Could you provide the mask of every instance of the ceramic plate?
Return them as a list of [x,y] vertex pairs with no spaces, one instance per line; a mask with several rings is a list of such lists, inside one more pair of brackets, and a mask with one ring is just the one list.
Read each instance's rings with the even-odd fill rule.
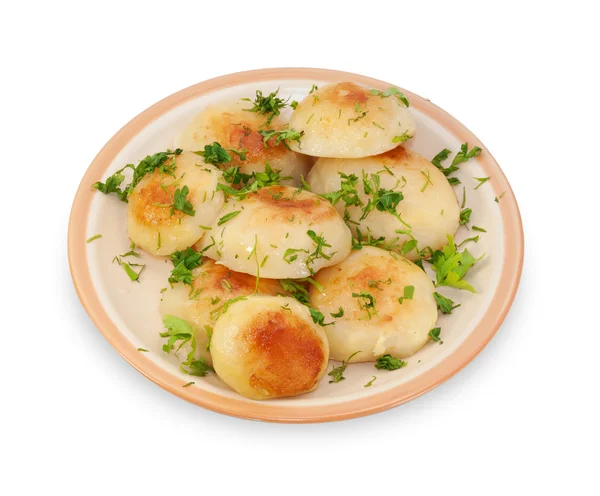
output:
[[[215,411],[243,418],[283,422],[318,422],[352,418],[388,409],[425,393],[450,377],[467,364],[489,341],[501,325],[515,296],[521,272],[523,256],[523,233],[518,206],[505,176],[485,146],[465,127],[431,102],[403,89],[417,123],[416,137],[408,142],[408,146],[431,160],[444,147],[456,152],[464,142],[484,149],[479,157],[464,164],[457,174],[467,189],[467,206],[473,209],[472,223],[485,228],[478,243],[468,245],[474,256],[487,255],[468,275],[478,294],[444,288],[445,295],[462,304],[453,314],[440,316],[438,326],[442,327],[443,345],[431,341],[408,361],[408,366],[393,372],[375,370],[372,363],[350,365],[345,373],[346,380],[330,385],[326,374],[316,391],[299,397],[259,402],[245,399],[230,389],[214,374],[201,378],[193,378],[180,372],[176,358],[161,351],[162,340],[159,336],[162,326],[158,308],[160,289],[165,286],[171,264],[142,252],[145,267],[140,284],[132,283],[121,268],[111,262],[115,255],[128,251],[125,205],[115,197],[102,195],[91,188],[93,183],[106,177],[128,163],[136,163],[147,155],[173,147],[174,137],[208,104],[222,100],[253,96],[258,88],[266,94],[280,87],[280,95],[301,101],[313,85],[346,80],[365,84],[372,88],[385,89],[393,85],[355,74],[326,70],[285,68],[237,73],[203,82],[173,94],[146,110],[123,127],[101,150],[87,171],[75,196],[69,225],[68,244],[71,273],[81,302],[100,331],[128,362],[155,383],[186,400]],[[475,191],[475,177],[492,176],[489,181]],[[461,226],[456,238],[458,242],[474,233]],[[103,237],[89,244],[85,240],[99,233]],[[378,378],[370,388],[363,387],[374,375]],[[462,196],[462,187],[455,187],[458,196]],[[182,387],[191,380],[196,384]],[[137,348],[149,350],[146,354]]]

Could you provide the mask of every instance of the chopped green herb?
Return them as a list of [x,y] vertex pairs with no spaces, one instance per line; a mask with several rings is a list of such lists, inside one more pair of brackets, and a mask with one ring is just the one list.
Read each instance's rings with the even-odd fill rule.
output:
[[340,306],[338,312],[334,313],[330,313],[330,315],[334,318],[340,318],[344,316],[344,309],[341,307]]
[[481,178],[475,177],[472,178],[475,179],[480,183],[473,189],[477,189],[480,187],[491,178],[489,177],[483,177]]
[[102,237],[102,234],[97,234],[91,237],[86,240],[86,243],[91,243],[93,241]]
[[479,239],[479,238],[478,234],[477,236],[467,238],[462,241],[457,247],[460,247],[468,242],[472,242],[470,241],[477,243]]
[[[160,336],[168,339],[167,343],[163,345],[163,351],[170,353],[174,348],[176,354],[185,344],[190,343],[190,349],[185,362],[180,363],[180,369],[185,373],[196,376],[205,376],[208,372],[214,370],[201,358],[195,360],[196,344],[194,329],[185,321],[172,315],[165,315],[163,318],[163,324],[168,331],[160,333]],[[179,344],[176,349],[175,344]]]
[[380,129],[385,130],[385,128],[376,122],[374,121],[371,123],[376,127]]
[[235,217],[241,213],[241,211],[233,211],[221,217],[217,223],[218,227]]
[[171,211],[172,216],[176,210],[180,211],[187,215],[191,216],[195,216],[195,211],[191,202],[185,199],[189,192],[188,186],[185,186],[181,189],[177,189],[174,193],[174,200]]
[[235,303],[243,300],[247,300],[247,297],[243,296],[238,296],[227,300],[220,306],[214,310],[210,312],[210,317],[212,320],[216,320],[222,315],[226,313],[231,305]]
[[469,160],[470,159],[478,156],[482,150],[478,147],[473,147],[469,152],[468,147],[468,143],[463,143],[459,151],[454,158],[449,168],[444,168],[441,162],[447,159],[451,153],[449,149],[444,149],[433,158],[431,162],[447,177],[450,184],[455,185],[460,184],[460,180],[457,178],[448,178],[448,176],[459,169],[458,165]]
[[376,298],[370,293],[363,291],[359,293],[351,293],[352,297],[357,299],[358,304],[361,310],[365,310],[368,315],[364,318],[358,319],[360,320],[371,319],[373,315],[377,315],[376,304]]
[[402,304],[404,300],[412,300],[414,296],[414,292],[415,290],[414,286],[410,285],[404,287],[403,296],[398,298],[398,303]]
[[362,214],[359,220],[364,220],[373,209],[377,208],[378,211],[387,212],[398,218],[401,222],[409,227],[401,218],[396,209],[400,201],[404,199],[403,193],[391,190],[380,188],[380,177],[376,174],[366,174],[363,170],[363,185],[364,193],[371,196],[367,204],[362,209]]
[[[132,282],[139,282],[139,278],[141,274],[145,267],[145,265],[135,264],[130,264],[122,261],[121,265],[124,269],[128,276]],[[141,267],[138,272],[134,272],[136,271],[131,267],[133,266],[137,266]]]
[[459,225],[465,225],[469,223],[472,212],[472,209],[468,208],[466,208],[460,212],[460,220]]
[[204,326],[207,336],[207,342],[205,350],[208,352],[210,352],[211,342],[212,341],[213,329],[211,326],[206,325]]
[[284,261],[290,264],[295,261],[298,257],[298,253],[305,252],[305,253],[309,253],[309,251],[304,249],[298,249],[288,248],[284,253],[283,257],[282,257]]
[[243,101],[247,101],[253,103],[253,107],[249,109],[244,109],[245,111],[252,112],[262,115],[268,116],[266,123],[266,126],[270,126],[272,119],[276,116],[280,115],[280,110],[286,106],[288,100],[284,100],[277,97],[279,90],[271,93],[267,96],[263,96],[262,91],[257,90],[255,100],[253,101],[248,98],[242,98]]
[[200,151],[194,151],[195,154],[201,156],[205,163],[219,166],[231,162],[233,159],[231,153],[237,154],[241,161],[246,159],[246,150],[224,149],[218,142],[214,142],[211,144],[204,146],[204,150]]
[[374,376],[373,377],[369,382],[364,385],[365,389],[367,387],[371,387],[373,383],[377,378],[378,377]]
[[328,383],[337,383],[343,380],[345,380],[344,373],[346,369],[348,364],[352,358],[361,351],[357,351],[349,356],[347,360],[343,361],[341,366],[332,368],[332,370],[327,374],[333,378]]
[[297,108],[298,104],[298,102],[294,100],[293,100],[290,105],[293,110],[295,110]]
[[[182,153],[183,150],[179,148],[174,151],[169,150],[152,155],[146,156],[136,167],[132,164],[128,164],[107,179],[105,183],[99,182],[94,183],[92,187],[105,194],[115,193],[122,201],[127,202],[129,195],[145,175],[153,173],[158,168],[160,172],[172,175],[175,167],[173,158]],[[126,177],[121,173],[128,168],[133,169],[133,177],[131,183],[122,189],[120,187]]]
[[188,387],[195,384],[195,382],[191,381],[187,383],[182,386],[182,387],[186,388],[184,387]]
[[443,314],[451,314],[453,309],[460,307],[461,304],[454,305],[454,302],[450,299],[435,291],[433,295],[435,300],[438,307]]
[[311,273],[311,274],[315,274],[312,265],[316,259],[323,258],[329,260],[335,253],[327,254],[323,253],[323,248],[331,248],[331,245],[327,243],[322,235],[318,236],[314,231],[308,229],[307,234],[316,245],[315,251],[309,254],[306,258],[305,262]]
[[472,230],[486,233],[488,232],[483,228],[473,225],[472,228]]
[[402,135],[396,136],[393,137],[392,142],[395,143],[403,143],[413,137],[407,133],[409,132],[407,131],[405,131]]
[[477,261],[466,249],[462,252],[457,251],[454,239],[451,235],[447,235],[448,243],[442,250],[436,250],[431,257],[431,264],[436,273],[436,286],[447,286],[467,290],[473,293],[477,292],[468,282],[463,279],[470,269]]
[[315,91],[318,90],[318,86],[317,86],[314,84],[313,84],[310,91],[309,90],[309,94],[311,94]]
[[441,329],[440,327],[436,327],[436,328],[431,329],[428,334],[430,338],[434,341],[439,342],[440,340],[440,335]]
[[499,200],[502,199],[505,194],[505,192],[502,192],[499,196],[494,199],[496,203],[499,203]]
[[423,170],[420,171],[422,175],[426,178],[426,181],[421,189],[421,192],[424,192],[429,184],[433,186],[433,184],[430,177],[430,172],[427,168],[425,173]]
[[138,348],[137,351],[144,352],[149,352],[149,350],[142,348]]
[[406,366],[407,362],[400,359],[396,358],[389,354],[385,354],[385,355],[378,357],[375,364],[375,368],[379,370],[387,370],[391,371],[399,369]]
[[408,100],[404,94],[396,87],[391,87],[386,90],[382,91],[375,89],[370,89],[370,94],[375,96],[379,96],[383,98],[386,98],[390,96],[394,96],[400,101],[407,107],[410,105]]
[[263,137],[263,143],[265,148],[268,148],[268,141],[273,138],[275,139],[274,145],[277,146],[282,143],[288,150],[289,148],[287,141],[296,141],[300,146],[300,141],[305,131],[297,131],[293,129],[286,129],[284,130],[259,130],[259,132]]
[[390,277],[386,280],[369,280],[367,284],[368,284],[369,287],[374,288],[375,288],[381,291],[383,289],[378,285],[381,284],[391,284],[392,281]]

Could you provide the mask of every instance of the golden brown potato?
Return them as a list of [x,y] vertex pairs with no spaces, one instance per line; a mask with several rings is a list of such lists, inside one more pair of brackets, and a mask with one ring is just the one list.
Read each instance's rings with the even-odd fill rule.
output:
[[[363,235],[369,234],[374,238],[384,237],[389,247],[401,253],[403,244],[411,239],[410,235],[396,231],[408,231],[418,242],[418,250],[428,246],[435,250],[446,244],[446,235],[456,233],[459,225],[460,210],[455,193],[444,175],[429,161],[417,153],[401,146],[380,155],[358,159],[319,159],[309,174],[308,182],[313,192],[321,194],[339,190],[342,179],[337,171],[341,171],[348,175],[353,174],[358,178],[356,189],[363,206],[346,206],[343,200],[335,205],[342,216],[346,209],[350,216],[350,226],[356,237],[358,227]],[[404,198],[396,206],[396,211],[404,223],[391,213],[374,208],[362,221],[363,208],[373,196],[364,193],[363,174],[376,174],[380,181],[380,188],[401,192]],[[413,249],[404,255],[411,260],[418,258],[417,250]]]
[[323,157],[351,158],[364,157],[382,153],[393,148],[413,135],[415,130],[415,122],[406,105],[394,95],[385,97],[371,94],[369,88],[352,82],[340,82],[322,87],[310,94],[298,104],[290,120],[290,128],[304,133],[300,142],[289,142],[290,147],[299,152],[314,156]]
[[[434,327],[438,316],[436,303],[433,297],[434,287],[426,273],[408,260],[392,252],[373,247],[365,247],[354,252],[340,264],[319,271],[315,278],[322,287],[321,291],[314,286],[310,288],[310,304],[326,315],[343,310],[343,317],[333,319],[334,325],[325,327],[332,359],[340,361],[345,360],[355,352],[361,351],[352,358],[351,362],[368,362],[386,354],[401,358],[412,356],[427,343],[429,331]],[[411,299],[403,299],[400,304],[399,298],[403,297],[408,286],[415,288]]]
[[[300,278],[308,276],[322,268],[340,262],[349,254],[351,247],[351,233],[334,207],[327,201],[312,193],[287,186],[275,186],[262,188],[238,201],[229,199],[211,226],[211,232],[198,244],[199,249],[207,248],[206,255],[233,270],[269,278]],[[320,237],[326,245],[318,245]]]
[[309,158],[286,148],[284,144],[275,145],[275,139],[270,139],[265,147],[264,139],[258,130],[280,130],[285,126],[281,117],[275,117],[267,129],[266,124],[267,117],[256,113],[243,111],[252,106],[247,102],[239,101],[218,105],[212,105],[203,110],[175,141],[177,147],[194,151],[203,150],[204,146],[217,142],[227,149],[246,150],[246,160],[241,160],[237,155],[232,154],[233,161],[229,165],[239,165],[243,173],[250,174],[255,171],[264,171],[267,160],[274,170],[281,170],[281,177],[289,177],[293,178],[282,181],[283,184],[296,185],[300,184],[300,176],[306,177],[313,162]]
[[212,329],[218,317],[225,307],[227,301],[242,296],[248,296],[255,293],[274,296],[285,293],[278,281],[261,277],[256,287],[256,278],[247,274],[235,272],[204,257],[201,266],[193,270],[194,279],[192,287],[179,283],[175,284],[164,293],[160,305],[161,316],[173,315],[191,324],[196,330],[196,358],[203,358],[207,363],[212,364],[211,356],[207,348],[209,337],[206,327]]
[[326,370],[329,354],[327,339],[322,328],[313,323],[308,309],[293,298],[266,296],[250,296],[245,300],[239,301],[231,305],[226,312],[220,316],[214,327],[211,349],[215,371],[221,379],[240,394],[251,399],[259,400],[300,395],[314,390]]
[[[206,231],[199,226],[211,224],[225,201],[222,192],[217,192],[216,188],[222,177],[222,173],[215,167],[205,164],[200,157],[190,152],[183,152],[175,158],[175,177],[157,170],[142,179],[129,195],[128,210],[128,235],[135,244],[155,255],[167,255],[190,246],[201,238]],[[190,202],[195,215],[188,215],[182,211],[173,209],[175,191],[187,187],[189,191],[185,199]],[[170,165],[174,159],[170,159],[165,165]]]

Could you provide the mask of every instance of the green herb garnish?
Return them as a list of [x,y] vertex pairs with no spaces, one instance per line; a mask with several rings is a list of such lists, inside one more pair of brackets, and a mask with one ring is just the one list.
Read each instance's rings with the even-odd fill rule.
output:
[[412,300],[414,296],[414,292],[415,290],[414,286],[410,285],[406,286],[405,285],[403,292],[403,296],[398,298],[398,303],[402,304],[404,300]]
[[468,282],[463,279],[470,269],[477,261],[466,249],[462,252],[457,251],[453,236],[447,234],[448,244],[441,250],[436,250],[432,255],[430,261],[436,273],[436,286],[447,286],[467,290],[473,293],[477,292]]
[[397,99],[403,103],[406,107],[410,106],[409,102],[405,95],[396,87],[391,87],[383,91],[375,89],[370,89],[370,94],[375,96],[379,96],[383,98],[386,98],[390,96],[396,96]]
[[91,237],[86,240],[86,243],[91,243],[93,241],[102,237],[102,234],[97,234]]
[[257,89],[255,99],[253,101],[248,98],[242,98],[243,101],[247,101],[253,103],[253,107],[249,109],[244,109],[244,111],[253,112],[262,115],[268,116],[266,123],[266,126],[270,126],[272,119],[276,116],[280,115],[280,110],[286,106],[288,100],[284,100],[277,97],[279,90],[278,88],[277,91],[271,93],[267,96],[263,96],[263,92]]
[[235,217],[241,213],[241,211],[234,211],[225,215],[218,220],[217,225],[220,226]]
[[477,180],[479,184],[473,189],[477,189],[480,187],[492,177],[484,177],[480,178],[476,177],[473,177],[473,179]]
[[202,157],[205,163],[219,166],[231,162],[233,159],[231,153],[235,154],[242,160],[246,160],[246,150],[224,149],[218,142],[214,142],[211,144],[204,146],[204,150],[200,151],[194,151],[193,153]]
[[428,334],[429,336],[433,341],[440,342],[440,335],[441,329],[440,327],[436,327],[436,328],[431,329]]
[[342,375],[345,371],[350,360],[361,351],[358,351],[349,356],[347,360],[343,361],[341,366],[332,368],[332,370],[327,374],[333,378],[328,383],[338,383],[346,378]]
[[300,146],[300,141],[305,131],[298,131],[291,129],[286,129],[284,130],[259,130],[259,132],[263,137],[263,143],[265,148],[268,148],[268,141],[272,138],[276,139],[274,143],[276,147],[282,143],[288,149],[290,149],[287,141],[296,141]]
[[451,314],[453,309],[460,307],[461,304],[454,305],[454,302],[450,299],[435,291],[433,295],[435,300],[438,307],[443,314]]
[[[160,333],[160,336],[168,339],[167,343],[162,346],[164,352],[169,353],[174,349],[176,354],[185,344],[190,343],[190,349],[185,362],[181,362],[180,369],[185,373],[196,376],[206,376],[208,372],[215,370],[207,364],[203,358],[195,359],[196,343],[194,329],[185,321],[172,315],[165,315],[163,319],[163,324],[168,331]],[[174,347],[177,343],[177,348]]]
[[406,366],[407,362],[400,359],[394,357],[389,354],[385,354],[385,355],[378,357],[375,364],[375,368],[379,370],[389,370],[391,371],[399,369]]
[[373,382],[378,378],[375,376],[373,376],[373,377],[369,382],[364,385],[365,388],[368,387],[372,386]]

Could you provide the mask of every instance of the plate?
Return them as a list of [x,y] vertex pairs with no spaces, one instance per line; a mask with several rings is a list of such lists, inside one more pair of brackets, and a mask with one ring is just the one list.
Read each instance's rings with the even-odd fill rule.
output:
[[[523,262],[523,232],[517,202],[503,172],[484,145],[466,128],[450,115],[429,101],[403,89],[417,123],[417,133],[407,146],[430,159],[445,147],[456,153],[464,142],[483,149],[479,157],[464,164],[457,174],[467,191],[467,206],[473,209],[472,224],[486,228],[477,244],[471,243],[468,248],[475,256],[486,255],[468,274],[478,294],[444,288],[445,295],[463,305],[451,315],[441,315],[438,324],[442,329],[443,344],[431,342],[408,360],[408,366],[393,372],[375,370],[372,363],[354,364],[347,368],[344,381],[329,385],[327,374],[316,391],[302,396],[261,402],[245,399],[230,389],[214,374],[201,378],[193,378],[180,372],[175,358],[162,352],[162,324],[158,309],[161,288],[165,287],[171,262],[142,253],[145,268],[139,284],[131,282],[121,267],[111,262],[115,255],[129,251],[126,229],[126,207],[115,197],[102,195],[91,188],[92,183],[103,179],[128,163],[136,163],[147,155],[173,147],[173,139],[207,104],[233,98],[252,97],[258,88],[266,94],[280,87],[280,95],[299,100],[308,94],[312,85],[347,80],[384,90],[392,84],[355,74],[321,69],[281,68],[237,73],[205,81],[168,96],[130,121],[99,152],[84,176],[74,199],[68,233],[69,263],[74,284],[82,304],[101,333],[131,365],[160,386],[186,400],[214,411],[242,418],[280,422],[319,422],[346,419],[370,414],[391,408],[425,393],[449,378],[472,360],[494,335],[507,315],[518,287]],[[457,242],[474,234],[462,226],[456,236]],[[475,176],[492,178],[476,190]],[[370,388],[363,387],[374,375],[378,377]],[[97,234],[103,236],[89,244],[85,240]],[[456,187],[457,195],[462,198],[462,187]]]

